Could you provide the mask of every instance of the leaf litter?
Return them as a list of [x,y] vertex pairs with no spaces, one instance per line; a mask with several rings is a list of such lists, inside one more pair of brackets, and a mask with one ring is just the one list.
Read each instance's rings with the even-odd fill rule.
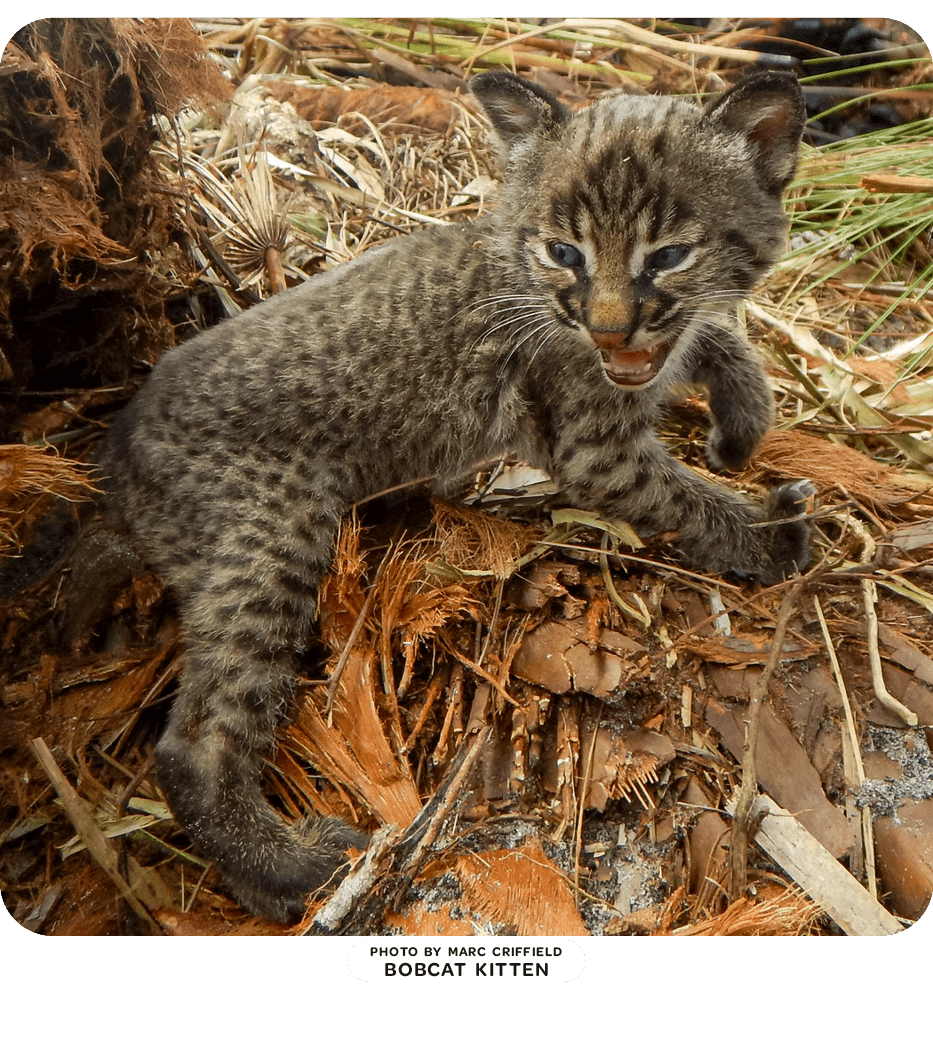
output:
[[[315,899],[298,927],[278,928],[242,913],[167,816],[149,756],[183,655],[170,601],[153,575],[135,578],[88,633],[62,643],[56,571],[0,609],[3,636],[0,874],[5,902],[24,924],[43,933],[255,933],[886,934],[922,916],[933,891],[933,796],[928,745],[933,728],[930,317],[929,91],[930,55],[892,23],[889,54],[838,105],[878,89],[902,108],[900,125],[826,146],[806,145],[790,198],[792,251],[744,310],[749,334],[765,351],[779,400],[779,422],[746,470],[726,481],[753,493],[781,478],[810,477],[818,487],[814,564],[803,578],[761,591],[683,570],[623,524],[567,510],[548,481],[513,462],[479,463],[453,503],[428,502],[414,487],[363,506],[342,532],[333,572],[320,593],[320,636],[267,774],[267,789],[286,815],[335,814],[381,835],[336,897]],[[715,91],[763,53],[769,25],[725,22],[700,31],[649,21],[233,20],[198,23],[199,40],[178,20],[50,20],[17,33],[3,61],[18,77],[12,108],[26,125],[29,91],[53,111],[92,113],[83,153],[68,153],[71,184],[32,158],[28,177],[50,181],[55,217],[35,207],[14,241],[0,295],[9,303],[56,283],[75,312],[124,281],[141,336],[118,324],[101,345],[49,369],[20,327],[0,377],[17,397],[5,405],[0,467],[4,541],[12,548],[26,540],[50,501],[92,495],[82,460],[163,346],[244,307],[410,228],[479,214],[494,184],[495,166],[483,125],[462,86],[471,72],[498,65],[520,71],[579,106],[605,90]],[[75,205],[74,179],[88,187],[116,162],[96,145],[106,82],[116,68],[150,105],[131,177],[119,184],[114,207],[151,201],[147,252],[118,235],[127,225]],[[663,424],[672,450],[700,470],[708,410],[698,391],[686,390]],[[63,97],[47,72],[76,61],[95,98]],[[169,88],[152,100],[144,93],[154,54],[166,68]],[[0,186],[11,193],[25,161],[8,161]],[[816,69],[807,100],[833,84]]]

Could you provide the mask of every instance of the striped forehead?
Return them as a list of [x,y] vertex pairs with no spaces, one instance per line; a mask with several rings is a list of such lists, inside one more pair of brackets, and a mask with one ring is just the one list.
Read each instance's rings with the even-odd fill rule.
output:
[[550,224],[579,241],[624,237],[657,240],[664,228],[690,219],[694,211],[686,192],[682,198],[671,188],[670,150],[696,110],[673,99],[636,98],[608,98],[578,113],[568,125],[560,148],[571,155],[556,169],[563,172],[550,182]]
[[626,131],[643,135],[659,132],[677,125],[681,127],[696,121],[700,112],[693,106],[679,98],[619,95],[606,95],[590,106],[577,112],[567,126],[568,133],[578,146],[586,149],[598,144],[600,138],[605,140]]

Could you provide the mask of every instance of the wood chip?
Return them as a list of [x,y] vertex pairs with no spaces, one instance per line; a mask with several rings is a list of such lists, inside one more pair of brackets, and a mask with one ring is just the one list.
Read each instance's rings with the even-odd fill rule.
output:
[[[845,934],[855,936],[893,935],[902,929],[901,923],[877,902],[868,892],[803,826],[796,818],[767,795],[761,795],[755,800],[754,815],[762,818],[755,842],[787,872],[798,886],[829,915]],[[734,804],[730,799],[726,805],[730,812]]]
[[624,684],[636,669],[634,657],[645,654],[645,647],[624,634],[602,628],[598,634],[598,646],[594,650],[587,641],[587,624],[582,621],[562,622],[546,621],[527,635],[516,655],[512,665],[513,672],[527,681],[544,687],[556,694],[564,694],[577,690],[584,691],[597,697],[607,697]]
[[[837,857],[847,854],[854,844],[854,837],[844,814],[826,798],[819,776],[803,748],[768,705],[761,708],[756,764],[758,782],[794,812],[799,819],[830,853]],[[712,699],[706,709],[706,721],[719,733],[724,744],[740,760],[744,745],[744,709],[729,710]]]

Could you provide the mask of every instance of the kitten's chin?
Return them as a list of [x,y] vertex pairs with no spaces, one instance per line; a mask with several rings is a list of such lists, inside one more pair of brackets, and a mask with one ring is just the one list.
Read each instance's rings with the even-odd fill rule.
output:
[[602,332],[589,332],[600,354],[605,374],[610,381],[619,386],[631,388],[644,386],[655,378],[665,363],[672,344],[666,341],[659,341],[639,349],[628,348],[628,342],[624,335]]

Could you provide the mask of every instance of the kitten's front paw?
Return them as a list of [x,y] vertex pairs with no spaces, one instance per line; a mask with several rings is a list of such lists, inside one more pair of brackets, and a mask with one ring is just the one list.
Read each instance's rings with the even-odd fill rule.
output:
[[738,471],[747,464],[759,443],[762,434],[751,430],[740,432],[727,432],[715,424],[709,433],[705,449],[705,458],[710,469],[715,472]]
[[310,893],[321,888],[334,889],[349,869],[348,848],[365,849],[370,838],[339,819],[331,817],[307,817],[295,823],[290,832],[290,845],[288,852],[269,855],[269,863],[264,867],[260,864],[255,875],[239,875],[221,867],[226,886],[242,905],[254,913],[281,922],[302,916]]
[[800,480],[773,489],[764,502],[764,521],[776,521],[773,525],[764,527],[766,534],[764,542],[766,557],[759,575],[762,584],[771,585],[803,570],[810,564],[812,526],[803,516],[806,510],[806,501],[817,492],[814,486],[809,480]]

